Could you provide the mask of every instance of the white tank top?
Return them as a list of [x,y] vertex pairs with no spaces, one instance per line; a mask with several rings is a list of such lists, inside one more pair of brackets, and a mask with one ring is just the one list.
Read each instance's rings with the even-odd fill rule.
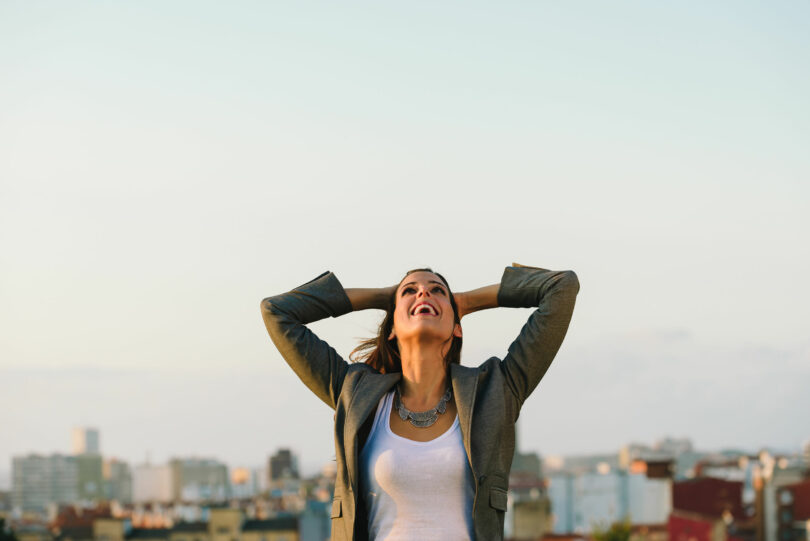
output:
[[458,415],[451,427],[439,437],[427,442],[418,442],[396,435],[391,431],[389,419],[394,395],[393,391],[381,398],[370,434],[360,456],[360,488],[364,497],[369,523],[370,541],[422,540],[469,541],[473,539],[472,510],[474,495],[474,482],[463,445]]

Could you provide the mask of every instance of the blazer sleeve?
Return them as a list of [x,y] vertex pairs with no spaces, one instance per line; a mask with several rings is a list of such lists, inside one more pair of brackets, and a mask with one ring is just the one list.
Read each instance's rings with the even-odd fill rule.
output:
[[519,410],[523,403],[539,383],[551,364],[565,337],[572,315],[579,286],[578,278],[573,271],[557,271],[528,267],[507,267],[503,274],[498,294],[498,305],[506,307],[537,307],[510,346],[507,354],[501,363],[507,386],[513,394]]
[[335,408],[349,364],[328,344],[316,336],[306,325],[330,316],[336,317],[352,311],[351,303],[336,276],[330,272],[326,272],[313,280],[286,293],[264,299],[261,304],[263,318],[270,337],[282,356],[306,386],[331,408]]

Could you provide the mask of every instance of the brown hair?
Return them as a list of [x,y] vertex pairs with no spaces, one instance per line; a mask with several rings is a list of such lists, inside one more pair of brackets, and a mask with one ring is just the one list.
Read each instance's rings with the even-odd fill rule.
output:
[[[397,340],[388,340],[393,328],[396,299],[396,288],[388,300],[385,317],[380,324],[376,336],[362,341],[350,354],[349,359],[354,362],[364,362],[384,374],[396,372],[402,372],[402,367]],[[452,342],[444,359],[446,367],[452,364],[460,364],[462,341],[462,337],[451,336]],[[457,304],[447,281],[442,275],[429,268],[420,268],[408,271],[403,279],[413,273],[418,272],[429,272],[439,277],[447,288],[451,305],[454,313],[454,323],[460,323]]]

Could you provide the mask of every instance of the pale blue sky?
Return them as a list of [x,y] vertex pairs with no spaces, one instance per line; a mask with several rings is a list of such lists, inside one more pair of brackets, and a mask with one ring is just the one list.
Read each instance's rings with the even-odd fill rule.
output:
[[[296,381],[265,335],[257,303],[331,268],[347,286],[387,285],[415,266],[432,265],[458,290],[495,282],[510,261],[579,272],[582,288],[569,336],[556,362],[520,417],[523,445],[545,454],[612,450],[627,441],[691,435],[699,447],[778,445],[789,449],[810,436],[810,395],[810,284],[810,105],[810,6],[805,2],[681,2],[336,3],[194,2],[4,2],[0,2],[0,377],[1,471],[14,453],[67,451],[69,428],[78,423],[100,427],[104,452],[132,460],[183,454],[213,455],[235,464],[259,464],[276,446],[293,445],[314,466],[332,457],[331,414]],[[501,309],[465,320],[465,363],[503,353],[529,313]],[[374,326],[377,315],[363,313],[317,324],[315,329],[345,354]]]

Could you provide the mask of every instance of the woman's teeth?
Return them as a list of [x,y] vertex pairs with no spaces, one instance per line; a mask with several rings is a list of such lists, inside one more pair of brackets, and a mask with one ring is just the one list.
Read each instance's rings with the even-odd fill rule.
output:
[[415,315],[427,314],[435,316],[438,314],[435,310],[431,305],[425,304],[421,304],[416,307],[413,312],[414,316]]

